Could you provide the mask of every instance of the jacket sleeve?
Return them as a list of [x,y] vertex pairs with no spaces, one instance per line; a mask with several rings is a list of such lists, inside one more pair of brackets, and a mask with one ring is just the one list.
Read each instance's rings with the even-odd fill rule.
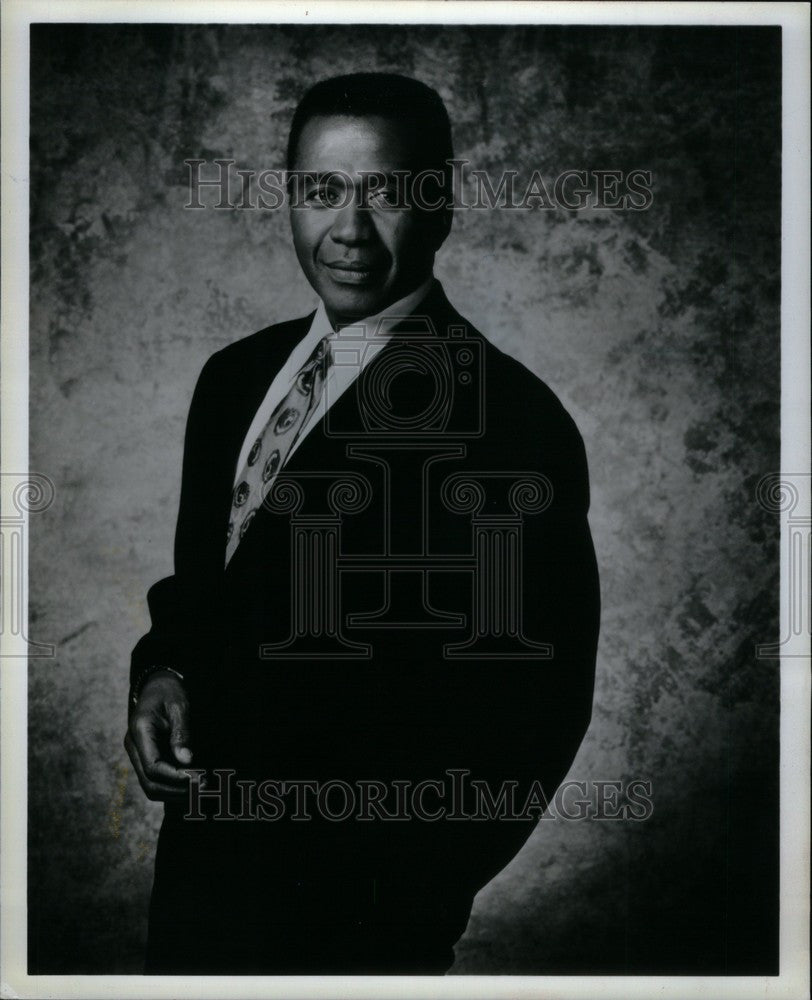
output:
[[155,583],[148,592],[147,599],[152,628],[137,643],[131,655],[130,678],[131,691],[154,667],[167,666],[179,671],[190,685],[197,681],[213,639],[216,624],[217,590],[222,573],[223,546],[218,544],[221,511],[220,493],[212,487],[210,457],[222,432],[221,408],[222,386],[217,353],[206,362],[198,379],[191,403],[186,427],[180,500],[174,547],[174,574]]
[[479,666],[469,662],[460,688],[470,700],[470,719],[479,738],[472,741],[471,754],[496,779],[514,779],[523,785],[539,779],[549,797],[568,772],[591,719],[600,612],[598,569],[588,520],[589,486],[584,444],[573,422],[567,417],[553,452],[546,444],[534,464],[550,483],[552,495],[549,507],[541,512],[523,515],[521,580],[523,629],[526,639],[550,645],[548,658],[506,659]]
[[[512,789],[507,796],[519,812],[512,818],[467,824],[448,853],[474,892],[505,866],[523,845],[540,814],[532,811],[523,822],[517,822],[535,787],[541,789],[541,801],[550,803],[571,766],[591,720],[600,610],[598,570],[588,521],[589,491],[586,457],[581,436],[568,416],[559,408],[547,409],[537,427],[538,440],[509,453],[513,469],[545,475],[551,488],[551,503],[542,512],[523,515],[521,537],[522,620],[524,639],[550,645],[549,656],[498,657],[486,660],[447,660],[443,665],[446,709],[432,735],[436,750],[431,773],[442,773],[448,762],[471,774],[496,802],[502,789]],[[467,810],[481,810],[483,800],[468,792]],[[501,600],[497,590],[490,590],[490,602]]]
[[588,520],[589,484],[584,441],[568,417],[569,433],[565,434],[566,448],[560,460],[554,462],[551,476],[553,496],[549,509],[525,520],[526,538],[524,576],[525,616],[533,638],[550,643],[552,656],[528,672],[520,689],[528,695],[520,715],[527,738],[527,763],[544,776],[545,792],[550,796],[569,770],[591,719],[600,615],[600,593],[597,563]]

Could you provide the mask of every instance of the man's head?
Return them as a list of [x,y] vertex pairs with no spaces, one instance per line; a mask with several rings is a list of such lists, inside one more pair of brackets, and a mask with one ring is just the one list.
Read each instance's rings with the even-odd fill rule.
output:
[[295,112],[289,137],[287,166],[290,172],[291,222],[297,256],[308,280],[324,301],[332,321],[343,324],[373,314],[412,291],[431,274],[435,254],[447,236],[451,221],[451,161],[453,152],[448,114],[438,93],[418,81],[392,74],[360,73],[322,81],[307,92]]

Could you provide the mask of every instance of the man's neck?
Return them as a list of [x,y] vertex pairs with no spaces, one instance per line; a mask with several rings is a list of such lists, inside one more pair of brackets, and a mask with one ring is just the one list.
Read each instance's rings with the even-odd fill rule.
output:
[[326,315],[334,331],[338,332],[344,327],[362,323],[366,324],[376,321],[392,312],[403,312],[415,308],[426,295],[435,279],[432,273],[415,286],[406,294],[388,304],[376,313],[370,316],[360,316],[352,318],[334,315],[324,303]]

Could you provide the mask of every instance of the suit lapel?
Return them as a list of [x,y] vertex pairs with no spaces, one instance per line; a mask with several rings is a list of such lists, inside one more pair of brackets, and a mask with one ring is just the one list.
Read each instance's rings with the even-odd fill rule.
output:
[[[447,338],[450,327],[465,327],[473,333],[472,329],[450,305],[438,281],[415,314],[400,322],[382,349],[341,397],[319,420],[286,463],[281,474],[295,476],[297,472],[340,472],[348,467],[347,445],[377,437],[368,431],[369,407],[364,402],[380,399],[380,387],[375,385],[376,379],[398,351],[405,360],[410,352],[417,358],[429,339]],[[312,313],[283,336],[276,335],[265,345],[255,371],[250,373],[233,426],[234,432],[229,445],[233,458],[230,467],[231,483],[236,470],[236,461],[248,429],[273,377],[285,361],[296,344],[306,333],[312,321]],[[247,554],[245,550],[257,542],[264,532],[256,529],[269,518],[269,511],[262,505],[243,540],[229,563],[227,573],[240,564]],[[386,414],[396,426],[407,418],[414,403],[407,390],[399,390],[396,378],[389,396],[391,407]]]
[[253,420],[275,377],[295,346],[306,334],[312,323],[314,312],[300,320],[287,324],[285,329],[276,332],[266,331],[258,335],[259,339],[255,356],[251,358],[234,373],[234,384],[231,403],[232,419],[229,423],[229,433],[224,443],[228,455],[229,493],[237,471],[236,466],[243,443]]

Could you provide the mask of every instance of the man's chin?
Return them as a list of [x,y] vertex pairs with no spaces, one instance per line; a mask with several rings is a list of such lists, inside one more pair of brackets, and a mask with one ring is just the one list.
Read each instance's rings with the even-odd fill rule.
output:
[[322,295],[328,314],[333,321],[345,324],[355,322],[376,314],[386,307],[393,300],[391,296],[387,296],[385,288],[351,288],[341,289],[339,293],[332,292],[328,295]]

